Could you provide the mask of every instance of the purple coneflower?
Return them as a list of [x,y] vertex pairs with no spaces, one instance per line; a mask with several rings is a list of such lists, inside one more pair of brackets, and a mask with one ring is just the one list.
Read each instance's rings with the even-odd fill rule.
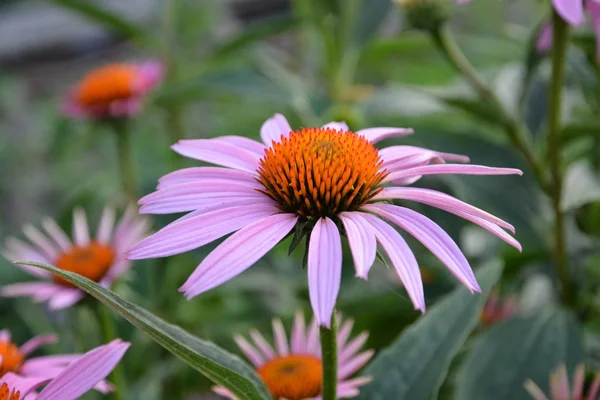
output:
[[[307,329],[305,325],[305,320],[302,313],[297,312],[289,343],[282,322],[278,319],[273,320],[274,347],[255,329],[250,334],[253,345],[240,335],[236,336],[235,340],[239,347],[253,365],[274,399],[299,400],[320,400],[322,385],[322,367],[318,323],[314,318]],[[359,352],[369,336],[365,331],[349,341],[353,325],[353,320],[340,321],[340,329],[337,335],[339,365],[337,389],[337,395],[340,399],[358,396],[359,387],[370,381],[369,377],[349,378],[366,364],[373,355],[373,350]],[[236,399],[230,392],[221,387],[214,387],[213,391],[232,399]]]
[[[22,400],[26,399],[47,400],[75,400],[99,384],[115,367],[129,348],[130,344],[118,340],[114,340],[108,344],[99,347],[79,357],[73,361],[57,375],[52,377],[42,375],[33,377],[25,377],[12,373],[8,373],[0,377],[0,400]],[[46,385],[38,395],[35,390]]]
[[393,146],[378,150],[373,144],[384,139],[413,133],[411,129],[379,127],[351,132],[345,123],[333,122],[321,128],[304,128],[294,132],[283,115],[278,114],[265,122],[260,130],[264,144],[244,137],[228,136],[212,139],[182,140],[172,148],[184,156],[219,165],[223,167],[198,167],[179,170],[160,178],[157,191],[141,199],[141,212],[158,214],[191,212],[135,245],[127,254],[130,259],[164,257],[195,249],[230,233],[235,232],[206,257],[180,289],[189,298],[216,287],[244,271],[256,262],[298,226],[310,230],[308,245],[308,274],[310,299],[318,323],[328,327],[340,286],[342,261],[342,232],[348,239],[358,277],[365,279],[376,257],[377,242],[383,247],[417,309],[425,311],[423,288],[417,261],[406,242],[394,227],[399,226],[425,245],[472,291],[481,290],[464,255],[446,232],[429,218],[407,208],[389,204],[389,200],[400,199],[422,203],[451,212],[480,226],[520,249],[519,243],[502,229],[515,230],[507,222],[442,192],[405,186],[425,175],[448,174],[492,175],[521,174],[519,170],[475,165],[443,164],[447,161],[468,162],[467,157],[410,146]]
[[123,63],[107,65],[93,70],[85,76],[69,94],[63,108],[66,115],[73,118],[87,118],[128,117],[138,113],[141,109],[144,97],[159,84],[163,77],[163,64],[157,61],[151,61],[134,65]]
[[576,369],[573,379],[573,386],[571,391],[566,366],[562,365],[550,374],[550,397],[546,396],[544,393],[533,381],[529,380],[525,383],[525,388],[532,396],[536,400],[597,400],[598,393],[600,392],[600,374],[596,374],[587,395],[584,394],[585,369],[584,365],[579,365]]
[[[82,210],[76,209],[73,214],[73,243],[53,219],[45,219],[42,224],[48,236],[30,224],[24,228],[24,233],[32,244],[28,244],[15,238],[8,238],[3,254],[8,259],[13,261],[24,260],[48,263],[66,271],[73,272],[97,282],[107,288],[128,270],[132,263],[125,256],[125,251],[146,234],[149,224],[146,219],[135,216],[130,209],[115,227],[115,210],[106,207],[99,223],[95,239],[91,239],[86,216]],[[73,305],[84,297],[86,293],[61,278],[41,269],[19,265],[27,272],[45,281],[12,284],[0,288],[0,295],[7,297],[29,297],[39,302],[48,301],[51,309],[61,309]]]

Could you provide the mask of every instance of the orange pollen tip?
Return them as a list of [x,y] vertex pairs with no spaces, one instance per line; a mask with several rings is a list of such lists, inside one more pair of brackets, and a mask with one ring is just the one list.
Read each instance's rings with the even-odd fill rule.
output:
[[310,355],[289,355],[278,357],[270,360],[256,371],[269,390],[274,399],[299,400],[316,397],[321,393],[322,385],[322,365],[321,360],[314,356]]
[[116,100],[126,99],[135,94],[135,83],[138,75],[138,71],[136,67],[132,65],[122,64],[111,64],[95,69],[86,75],[79,83],[75,89],[75,97],[78,102],[87,106],[105,106]]
[[[9,372],[18,373],[23,363],[25,358],[23,354],[19,351],[18,347],[13,343],[9,341],[0,341],[0,377]],[[4,399],[1,396],[0,399]]]
[[357,210],[379,192],[377,188],[388,172],[380,170],[382,163],[376,148],[365,138],[351,131],[339,131],[327,128],[305,128],[291,133],[289,137],[281,137],[281,143],[273,143],[272,147],[266,150],[264,157],[260,160],[258,172],[260,181],[266,190],[262,192],[279,203],[284,212],[294,213],[309,219],[334,216],[340,212]]
[[[68,251],[59,256],[56,266],[60,269],[67,271],[76,273],[96,282],[100,281],[104,277],[114,261],[115,254],[112,248],[92,241],[89,245],[82,247],[74,247]],[[60,277],[54,276],[55,282],[68,286],[72,285]]]
[[19,391],[15,391],[14,389],[11,391],[7,384],[3,383],[0,387],[0,400],[19,400],[21,395]]

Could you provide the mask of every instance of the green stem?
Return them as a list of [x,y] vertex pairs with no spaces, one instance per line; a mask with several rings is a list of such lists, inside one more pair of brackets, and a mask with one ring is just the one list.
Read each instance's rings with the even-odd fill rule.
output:
[[555,227],[553,245],[557,270],[562,286],[562,296],[565,304],[572,304],[573,298],[573,293],[571,288],[567,255],[564,219],[564,214],[561,208],[561,200],[563,185],[562,164],[560,140],[562,103],[563,97],[563,88],[565,79],[566,59],[569,35],[569,26],[554,10],[553,17],[553,38],[552,61],[552,73],[548,107],[549,111],[548,134],[548,157],[552,182],[552,189],[551,193],[555,222]]
[[120,172],[123,190],[127,197],[128,201],[137,201],[137,190],[134,171],[130,134],[126,121],[115,121],[112,125],[116,135],[118,155],[120,163]]
[[320,335],[322,354],[323,373],[322,400],[337,400],[337,370],[338,366],[337,341],[337,329],[335,315],[335,309],[331,319],[331,329],[322,326],[320,329]]
[[[118,336],[115,321],[108,308],[98,303],[94,303],[93,308],[96,313],[98,320],[98,322],[101,328],[104,340],[107,343],[117,338]],[[114,399],[119,400],[127,400],[127,386],[124,371],[120,362],[112,372],[109,378],[112,381],[116,388],[113,394]]]
[[436,45],[446,57],[449,62],[467,81],[476,91],[480,98],[495,108],[505,122],[504,126],[506,134],[513,145],[523,156],[543,190],[547,192],[550,190],[550,185],[542,167],[520,123],[516,121],[504,107],[493,91],[479,76],[477,71],[464,54],[455,40],[453,36],[446,26],[443,26],[430,32],[433,40]]

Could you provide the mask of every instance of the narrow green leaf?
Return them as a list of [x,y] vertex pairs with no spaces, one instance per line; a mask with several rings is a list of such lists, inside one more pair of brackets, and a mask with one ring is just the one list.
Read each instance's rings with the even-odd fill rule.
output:
[[144,36],[144,32],[140,27],[129,21],[123,18],[116,13],[97,5],[91,1],[71,0],[50,0],[56,4],[74,11],[87,18],[97,23],[104,25],[119,35],[124,38],[137,38]]
[[390,347],[383,351],[367,369],[363,375],[373,376],[373,381],[361,390],[358,400],[427,400],[436,395],[447,373],[451,362],[470,333],[476,326],[482,309],[492,287],[500,278],[502,267],[496,263],[480,268],[477,278],[482,290],[482,294],[472,294],[465,288],[459,288],[430,309],[427,313],[401,335]]
[[526,391],[523,386],[526,379],[531,379],[541,388],[547,391],[550,372],[557,368],[560,364],[565,364],[570,372],[583,359],[582,340],[582,333],[578,322],[570,312],[563,310],[554,310],[530,317],[517,317],[494,326],[478,338],[458,374],[456,398],[463,400],[530,400],[531,396]]
[[76,274],[64,271],[48,264],[26,261],[20,261],[16,264],[28,265],[44,269],[62,278],[83,290],[103,303],[148,335],[167,350],[203,374],[214,382],[226,388],[233,393],[240,399],[257,400],[271,399],[265,386],[250,366],[236,356],[231,354],[212,343],[197,338],[177,326],[169,324],[148,311],[125,300],[109,290],[88,279]]
[[304,221],[299,223],[295,225],[294,235],[291,241],[290,245],[288,249],[288,255],[291,255],[292,253],[295,249],[300,243],[303,238],[309,233],[309,230],[305,229],[308,223],[308,221]]
[[594,137],[600,140],[600,123],[596,122],[581,123],[579,122],[575,124],[570,124],[563,127],[560,137],[562,143],[567,143],[580,138],[587,137]]

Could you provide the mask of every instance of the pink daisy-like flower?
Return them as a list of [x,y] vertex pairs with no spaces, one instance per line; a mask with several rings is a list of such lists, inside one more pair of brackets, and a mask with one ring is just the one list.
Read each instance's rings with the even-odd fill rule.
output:
[[[273,327],[274,347],[256,330],[251,331],[250,335],[254,345],[238,334],[234,338],[238,346],[255,367],[256,371],[275,400],[281,399],[292,400],[320,400],[322,385],[322,370],[321,353],[317,321],[313,319],[308,328],[305,327],[305,320],[302,313],[297,313],[295,319],[289,344],[281,319],[273,319]],[[353,325],[353,320],[340,321],[341,326],[337,336],[339,368],[338,373],[337,396],[341,398],[350,398],[358,395],[359,387],[370,381],[369,377],[349,378],[368,362],[375,353],[371,350],[360,352],[368,337],[368,333],[364,332],[349,341]],[[222,387],[214,387],[214,391],[228,398],[235,399],[234,395]]]
[[[30,224],[23,230],[31,245],[15,238],[8,238],[3,254],[7,259],[15,261],[34,261],[47,263],[67,271],[76,273],[94,281],[105,287],[109,287],[130,268],[131,263],[125,256],[125,251],[133,244],[147,234],[149,223],[145,218],[137,217],[132,210],[127,211],[114,229],[115,219],[115,209],[106,207],[99,223],[95,239],[91,239],[85,213],[77,208],[73,214],[73,243],[52,219],[45,219],[42,224],[48,236]],[[37,268],[19,265],[24,270],[37,278],[45,279],[45,282],[32,282],[13,284],[0,287],[0,295],[7,297],[29,297],[39,302],[48,301],[51,309],[62,309],[73,305],[84,297],[86,293],[59,277]]]
[[[79,357],[73,361],[57,375],[52,377],[42,375],[33,377],[25,377],[12,373],[8,373],[0,377],[0,400],[22,400],[26,399],[45,400],[75,400],[96,386],[114,369],[131,344],[118,340],[114,340],[108,344],[99,347]],[[36,393],[36,389],[46,385],[40,393]]]
[[69,94],[63,107],[65,115],[74,118],[87,117],[85,118],[129,117],[135,115],[141,110],[144,97],[159,84],[163,77],[164,71],[162,63],[158,61],[151,61],[139,64],[110,64],[93,70],[85,76]]
[[598,400],[598,394],[600,391],[600,373],[596,374],[587,395],[584,394],[585,369],[584,365],[579,365],[576,369],[573,379],[573,384],[572,391],[570,386],[566,366],[562,365],[550,374],[550,397],[546,396],[542,390],[531,380],[526,381],[525,388],[535,400]]
[[410,146],[392,146],[377,151],[373,144],[384,139],[413,133],[411,129],[380,127],[351,132],[345,123],[333,122],[321,128],[304,128],[294,132],[283,115],[277,114],[262,125],[261,133],[264,144],[244,137],[228,136],[213,139],[183,140],[173,146],[174,150],[185,156],[225,167],[197,167],[176,171],[160,179],[157,191],[141,199],[141,213],[163,214],[192,211],[136,245],[127,253],[130,259],[170,256],[200,247],[230,233],[235,232],[206,257],[180,289],[188,299],[222,284],[250,267],[291,232],[298,223],[310,230],[308,245],[308,275],[310,300],[319,325],[329,326],[341,281],[342,253],[341,233],[347,236],[358,277],[365,279],[376,257],[377,242],[383,247],[417,309],[425,311],[423,288],[417,261],[406,242],[394,227],[399,226],[425,245],[472,291],[480,290],[473,273],[463,253],[443,229],[427,217],[407,208],[389,204],[389,200],[400,199],[427,204],[455,214],[480,226],[520,249],[518,242],[502,229],[515,230],[509,223],[442,192],[405,186],[425,175],[448,174],[494,175],[521,174],[519,170],[475,165],[445,164],[446,161],[468,162],[467,157]]

